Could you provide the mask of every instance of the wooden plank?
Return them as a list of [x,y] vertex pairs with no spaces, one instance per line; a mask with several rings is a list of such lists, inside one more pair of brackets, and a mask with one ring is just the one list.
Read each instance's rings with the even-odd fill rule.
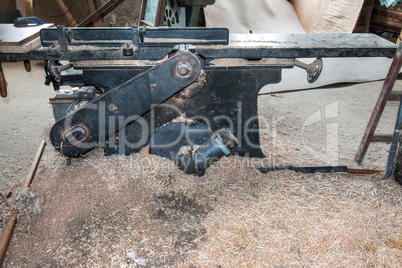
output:
[[[371,18],[371,22],[374,23],[380,23],[378,24],[388,25],[397,29],[401,29],[402,23],[402,21],[391,17],[383,16],[373,13]],[[399,32],[399,31],[400,30],[396,31]]]
[[[91,12],[91,14],[95,12],[96,10],[96,9],[95,5],[94,0],[88,0],[88,4]],[[94,18],[93,25],[96,27],[100,27],[99,22],[100,16],[98,16],[95,20]]]
[[51,23],[41,25],[37,26],[21,27],[16,27],[12,24],[0,24],[0,46],[5,45],[20,45],[32,40],[39,36],[39,31],[43,28],[47,28],[53,26],[53,24]]
[[163,26],[163,18],[167,3],[167,0],[159,0],[158,4],[158,8],[156,13],[155,22],[155,27],[162,26]]
[[0,24],[0,53],[25,53],[40,45],[39,33],[41,29],[53,26],[52,22],[44,25],[37,26],[23,27],[16,27],[12,24]]
[[391,10],[383,8],[377,8],[373,10],[373,14],[378,15],[383,17],[387,17],[398,20],[402,21],[402,12]]
[[0,53],[26,53],[37,47],[41,45],[40,37],[38,37],[26,43],[19,45],[4,45],[6,46],[0,45]]
[[77,26],[77,23],[74,18],[65,4],[63,0],[55,0],[58,6],[63,13],[65,18],[66,18],[69,24],[67,26],[73,27]]
[[363,6],[360,12],[358,21],[357,22],[355,28],[353,32],[356,33],[368,33],[369,31],[370,22],[374,5],[374,0],[365,0],[363,4]]
[[[378,22],[371,21],[370,23],[370,27],[371,27],[383,30],[389,32],[398,33],[401,29],[400,27],[396,27],[389,25],[381,23],[376,23]],[[384,38],[386,38],[386,36],[381,37]],[[391,41],[394,42],[396,41]]]

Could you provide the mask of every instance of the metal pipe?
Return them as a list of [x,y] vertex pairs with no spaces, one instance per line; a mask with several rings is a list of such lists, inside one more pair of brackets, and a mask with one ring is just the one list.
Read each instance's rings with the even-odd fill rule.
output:
[[397,149],[398,151],[398,141],[400,138],[400,133],[402,122],[402,97],[401,99],[398,111],[397,118],[390,148],[385,171],[383,178],[384,179],[390,178],[394,171],[396,163],[395,161],[397,156],[398,156]]
[[307,71],[308,69],[309,71],[310,65],[295,59],[294,61],[294,65]]

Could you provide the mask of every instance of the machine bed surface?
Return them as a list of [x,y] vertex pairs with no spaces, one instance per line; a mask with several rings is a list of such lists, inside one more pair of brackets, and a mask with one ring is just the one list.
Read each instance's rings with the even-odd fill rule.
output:
[[[36,59],[69,60],[73,61],[80,60],[160,60],[170,53],[178,49],[183,49],[183,45],[207,59],[218,58],[244,58],[248,59],[269,58],[300,58],[333,57],[394,57],[397,45],[373,34],[348,34],[344,33],[328,34],[289,33],[285,34],[230,34],[226,28],[150,28],[145,30],[137,28],[59,28],[45,29],[41,30],[42,46],[25,53],[0,53],[0,60],[21,60]],[[63,49],[57,53],[49,53],[49,49],[59,44]]]

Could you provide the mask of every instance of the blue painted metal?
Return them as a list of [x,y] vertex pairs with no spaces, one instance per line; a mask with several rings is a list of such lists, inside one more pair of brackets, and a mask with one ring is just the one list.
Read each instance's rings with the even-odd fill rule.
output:
[[398,149],[398,141],[401,133],[402,127],[401,128],[402,122],[402,97],[401,100],[399,108],[396,122],[392,140],[388,157],[386,169],[384,174],[383,179],[388,179],[394,172],[394,170],[396,166],[397,153],[396,153]]
[[23,27],[36,26],[44,24],[45,22],[41,19],[37,17],[18,17],[14,22],[14,26],[17,27]]

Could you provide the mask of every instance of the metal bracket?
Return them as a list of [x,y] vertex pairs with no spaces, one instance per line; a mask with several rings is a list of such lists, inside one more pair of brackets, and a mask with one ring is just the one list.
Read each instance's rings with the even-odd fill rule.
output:
[[[83,154],[96,147],[99,142],[102,142],[122,129],[128,124],[135,121],[155,106],[163,102],[197,79],[201,71],[201,64],[197,57],[193,54],[188,52],[183,52],[172,57],[160,64],[137,76],[82,106],[57,122],[53,127],[50,134],[50,138],[55,148],[64,154],[70,156],[78,156]],[[118,118],[126,118],[122,124],[114,124],[110,125],[109,121]]]
[[58,40],[58,45],[60,46],[60,50],[63,52],[66,52],[68,49],[68,38],[71,42],[71,30],[68,35],[68,29],[64,29],[66,28],[63,26],[57,26]]

